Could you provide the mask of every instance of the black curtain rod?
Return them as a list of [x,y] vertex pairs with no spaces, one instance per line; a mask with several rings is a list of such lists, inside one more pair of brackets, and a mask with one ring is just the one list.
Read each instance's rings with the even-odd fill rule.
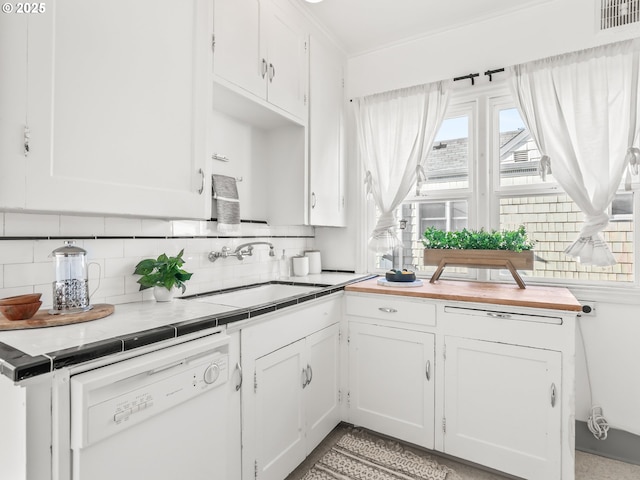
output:
[[[472,85],[476,85],[474,79],[480,75],[479,73],[472,73],[467,75],[453,78],[453,81],[458,81],[463,80],[470,79]],[[492,81],[492,75],[497,73],[504,72],[505,68],[500,68],[498,69],[488,70],[484,72],[485,76],[489,75],[489,81]],[[353,102],[353,99],[350,99],[349,102]]]
[[456,77],[452,80],[455,81],[470,79],[471,80],[471,84],[474,85],[475,84],[474,79],[474,78],[479,76],[481,74],[477,73],[472,73],[464,76]]
[[498,68],[500,69],[488,70],[484,72],[485,77],[487,75],[489,76],[489,80],[491,83],[492,79],[492,75],[496,73],[504,72],[505,69],[503,68]]

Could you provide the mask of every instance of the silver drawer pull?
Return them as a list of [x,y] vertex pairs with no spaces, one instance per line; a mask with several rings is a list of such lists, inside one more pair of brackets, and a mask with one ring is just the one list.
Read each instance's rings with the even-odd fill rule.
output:
[[550,401],[552,409],[554,407],[555,407],[557,396],[556,388],[555,383],[553,383],[551,384],[550,393]]
[[511,318],[511,315],[509,314],[496,313],[492,312],[487,312],[487,315],[494,318]]
[[397,310],[393,308],[385,307],[379,307],[379,310],[386,313],[397,313]]

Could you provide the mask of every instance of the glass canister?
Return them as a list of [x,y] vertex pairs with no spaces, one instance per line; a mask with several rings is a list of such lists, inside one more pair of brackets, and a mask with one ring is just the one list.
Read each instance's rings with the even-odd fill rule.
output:
[[65,241],[65,245],[54,250],[52,254],[54,262],[55,280],[53,284],[53,304],[49,314],[63,314],[84,312],[92,308],[89,301],[87,251],[75,245],[75,241]]

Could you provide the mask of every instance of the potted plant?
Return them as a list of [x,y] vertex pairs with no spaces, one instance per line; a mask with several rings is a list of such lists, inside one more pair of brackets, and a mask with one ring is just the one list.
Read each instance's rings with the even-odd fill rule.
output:
[[183,248],[176,257],[169,257],[163,253],[156,259],[145,259],[141,261],[136,265],[134,273],[141,276],[137,281],[140,285],[140,291],[153,287],[154,289],[154,296],[157,301],[170,301],[178,287],[184,293],[186,289],[184,282],[190,279],[193,274],[186,271],[181,268],[185,262],[182,257],[184,250]]
[[534,242],[529,239],[523,225],[516,230],[494,231],[489,232],[482,229],[478,231],[464,229],[460,231],[447,232],[430,226],[423,234],[424,256],[424,266],[438,266],[429,282],[433,283],[438,280],[445,266],[463,266],[475,268],[508,268],[520,288],[526,288],[516,269],[533,270],[534,255],[533,250]]

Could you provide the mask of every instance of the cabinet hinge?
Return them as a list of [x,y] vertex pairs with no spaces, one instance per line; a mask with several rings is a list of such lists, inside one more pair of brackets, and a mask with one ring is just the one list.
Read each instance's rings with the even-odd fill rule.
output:
[[343,331],[339,330],[338,337],[339,345],[342,341],[342,332]]
[[308,43],[306,40],[304,43],[304,49],[306,53],[308,49]]
[[254,370],[254,393],[257,393],[257,374]]
[[215,53],[215,34],[212,34],[211,47],[213,52],[214,51]]
[[350,408],[350,392],[348,392],[347,395],[347,407]]
[[308,95],[304,94],[304,104],[306,107],[307,103],[307,96]]
[[342,401],[342,395],[341,390],[338,390],[338,403],[340,404]]
[[25,125],[23,135],[23,149],[24,155],[26,158],[29,154],[30,150],[30,140],[31,136],[30,133],[30,129],[28,125]]
[[254,478],[257,479],[258,477],[258,464],[256,459],[254,462]]
[[443,433],[446,433],[446,419],[444,416],[442,419],[442,427]]
[[443,357],[446,361],[446,344],[444,344],[443,347]]

